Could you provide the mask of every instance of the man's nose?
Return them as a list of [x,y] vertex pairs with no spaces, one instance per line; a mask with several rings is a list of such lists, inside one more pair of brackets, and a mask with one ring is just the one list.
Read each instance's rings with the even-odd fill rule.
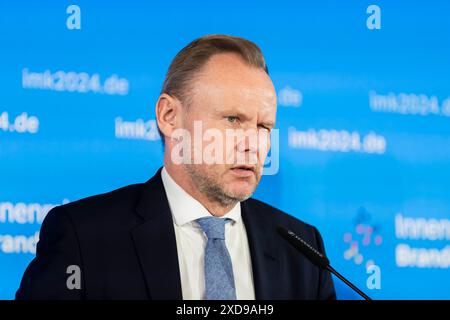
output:
[[239,152],[244,152],[257,153],[258,149],[258,135],[256,130],[254,129],[248,129],[244,131],[244,133],[239,136],[238,149]]

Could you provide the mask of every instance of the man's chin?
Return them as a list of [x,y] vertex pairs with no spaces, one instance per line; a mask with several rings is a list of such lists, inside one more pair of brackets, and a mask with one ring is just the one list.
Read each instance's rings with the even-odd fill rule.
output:
[[227,193],[231,196],[239,201],[244,201],[251,197],[252,196],[254,192],[254,188],[249,189],[247,188],[243,189],[239,188],[234,188],[236,189],[229,189]]
[[231,179],[226,179],[224,184],[223,187],[228,190],[231,194],[239,195],[243,197],[247,197],[252,195],[255,190],[257,186],[257,179],[255,175],[251,176],[253,177],[242,178],[238,178],[234,177]]

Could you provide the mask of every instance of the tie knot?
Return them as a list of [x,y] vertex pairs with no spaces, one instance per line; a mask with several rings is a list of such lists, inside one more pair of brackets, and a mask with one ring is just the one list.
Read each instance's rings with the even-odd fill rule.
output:
[[205,233],[208,239],[219,239],[224,240],[225,238],[225,224],[230,220],[228,219],[221,218],[215,217],[203,217],[205,218],[201,218],[197,219],[197,221]]

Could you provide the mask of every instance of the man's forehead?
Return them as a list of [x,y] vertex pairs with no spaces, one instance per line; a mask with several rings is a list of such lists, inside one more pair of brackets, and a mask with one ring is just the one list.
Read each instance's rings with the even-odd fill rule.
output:
[[254,100],[261,103],[275,105],[276,103],[276,94],[272,88],[263,88],[259,86],[244,86],[225,84],[203,83],[197,83],[191,91],[194,95],[199,96],[215,98],[228,99],[236,98],[243,99]]

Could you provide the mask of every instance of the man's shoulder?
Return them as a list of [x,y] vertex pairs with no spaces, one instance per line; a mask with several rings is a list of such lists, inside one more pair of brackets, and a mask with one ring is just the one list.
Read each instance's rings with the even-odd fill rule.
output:
[[99,206],[119,204],[122,202],[129,202],[134,200],[138,198],[145,184],[143,183],[137,183],[128,185],[102,193],[101,193],[86,197],[80,199],[63,205],[67,208],[75,208],[89,206]]
[[119,215],[133,211],[139,200],[143,189],[145,185],[144,183],[138,183],[125,186],[107,192],[94,195],[77,200],[54,208],[54,211],[65,212],[72,220],[77,221],[101,219],[111,219]]
[[298,218],[262,201],[251,198],[246,201],[253,220],[261,220],[264,226],[264,232],[266,232],[268,237],[270,236],[275,240],[280,242],[286,248],[293,249],[286,241],[282,241],[280,236],[277,233],[277,227],[281,226],[292,231],[303,238],[309,244],[321,252],[325,252],[322,236],[316,227]]

